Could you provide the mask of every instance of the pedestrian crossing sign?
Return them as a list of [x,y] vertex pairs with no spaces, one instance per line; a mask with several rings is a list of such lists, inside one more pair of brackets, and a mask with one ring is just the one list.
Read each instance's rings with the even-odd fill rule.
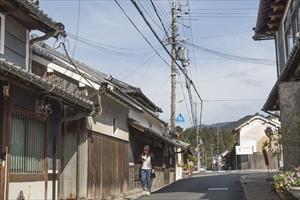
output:
[[185,121],[185,120],[182,114],[181,113],[177,116],[176,121],[178,123],[184,123]]

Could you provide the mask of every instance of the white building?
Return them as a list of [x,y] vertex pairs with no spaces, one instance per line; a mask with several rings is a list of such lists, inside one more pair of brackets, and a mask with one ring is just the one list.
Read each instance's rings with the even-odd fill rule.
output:
[[[236,157],[236,167],[240,169],[266,169],[266,168],[262,152],[262,148],[264,143],[269,140],[267,136],[266,137],[265,130],[270,127],[273,131],[277,131],[280,127],[280,123],[278,119],[272,118],[268,118],[258,115],[254,115],[256,116],[249,117],[247,121],[242,122],[242,123],[237,125],[237,127],[233,129],[233,132],[237,134]],[[278,158],[275,159],[269,156],[270,160],[270,164],[271,168],[278,168]]]

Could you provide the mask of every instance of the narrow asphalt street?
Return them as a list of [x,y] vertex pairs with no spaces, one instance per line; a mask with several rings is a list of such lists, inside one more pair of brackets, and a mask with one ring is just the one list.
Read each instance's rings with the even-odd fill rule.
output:
[[245,200],[243,190],[241,185],[240,180],[241,175],[246,174],[241,172],[216,172],[214,173],[207,173],[206,175],[192,176],[194,177],[184,179],[179,181],[151,194],[151,196],[147,197],[142,197],[138,199],[144,200],[148,200],[152,199],[159,200],[212,200]]

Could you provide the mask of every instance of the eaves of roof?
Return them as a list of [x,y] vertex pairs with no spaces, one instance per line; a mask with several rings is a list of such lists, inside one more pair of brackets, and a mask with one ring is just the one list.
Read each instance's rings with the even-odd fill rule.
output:
[[[153,111],[153,110],[148,108],[142,104],[122,90],[126,87],[130,87],[133,90],[141,90],[138,88],[136,88],[114,78],[110,81],[105,79],[108,76],[103,73],[99,72],[84,64],[78,61],[73,59],[73,61],[79,69],[86,72],[84,75],[87,78],[99,84],[106,83],[110,84],[120,89],[107,90],[114,96],[119,98],[127,104],[136,109],[140,110],[141,108],[164,124],[168,123],[159,118]],[[61,53],[53,49],[45,44],[33,44],[33,54],[37,55],[47,59],[56,64],[74,72],[74,74],[78,72],[74,69],[70,68],[67,64],[61,61],[62,60],[69,63],[68,58]]]
[[255,34],[253,37],[254,40],[262,40],[273,39],[275,38],[275,34],[279,27],[281,20],[283,16],[284,12],[287,2],[287,0],[260,0],[260,3],[255,30]]
[[[4,9],[8,9],[12,6],[14,6],[18,8],[27,14],[27,16],[34,20],[34,24],[32,24],[32,29],[37,29],[45,33],[54,31],[58,34],[61,34],[65,32],[64,27],[64,25],[55,21],[46,14],[30,1],[28,0],[3,0],[0,2],[4,8]],[[7,12],[14,17],[19,18],[21,18],[18,20],[23,20],[21,16],[16,12],[15,16],[13,12]],[[26,25],[29,26],[29,24]]]
[[151,134],[159,138],[164,141],[169,143],[177,147],[181,147],[185,149],[187,148],[185,144],[183,144],[179,141],[177,140],[171,139],[160,133],[158,133],[149,128],[143,126],[137,121],[133,119],[129,119],[128,122],[131,127],[136,128],[141,131]]
[[278,123],[274,121],[268,119],[264,117],[257,115],[253,117],[239,126],[235,128],[234,128],[233,132],[237,132],[238,131],[247,125],[256,120],[259,120],[264,122],[276,128],[279,128],[280,127],[280,123]]
[[24,81],[26,81],[32,84],[36,87],[42,90],[43,90],[49,94],[51,94],[63,99],[64,101],[70,105],[75,105],[83,110],[90,111],[94,111],[95,107],[94,103],[82,97],[72,94],[68,92],[63,89],[56,86],[51,82],[40,77],[34,74],[28,72],[24,70],[20,67],[13,64],[4,59],[0,59],[0,71],[5,75],[12,75]]
[[120,87],[123,92],[133,96],[133,97],[138,96],[142,99],[144,106],[148,107],[148,108],[154,112],[158,112],[162,113],[163,112],[161,108],[158,106],[145,95],[140,88],[132,86],[119,80],[113,78],[111,81],[111,82],[115,84],[119,87]]
[[[42,57],[53,62],[53,63],[73,72],[74,73],[78,73],[77,70],[70,67],[70,64],[66,64],[65,62],[68,62],[67,57],[65,57],[61,54],[58,52],[51,49],[45,48],[38,45],[34,45],[33,50],[34,54]],[[143,112],[143,110],[137,102],[132,98],[130,96],[114,87],[107,87],[107,91],[106,89],[107,94],[114,98],[120,101],[130,107],[139,111],[139,112]],[[73,60],[74,64],[75,63],[79,70],[85,71],[86,73],[82,75],[86,78],[100,85],[106,84],[107,86],[110,82],[104,79],[100,73],[97,77],[94,72],[92,77],[91,72],[92,71],[88,71],[89,67],[85,67],[87,66],[77,61]],[[66,61],[64,62],[61,60]]]

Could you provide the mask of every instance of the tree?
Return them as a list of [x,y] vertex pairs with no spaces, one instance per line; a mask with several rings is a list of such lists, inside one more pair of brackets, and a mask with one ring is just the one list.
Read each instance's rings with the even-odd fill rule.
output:
[[[208,127],[204,128],[200,131],[200,137],[202,141],[201,153],[204,158],[202,161],[207,168],[210,168],[213,160],[213,157],[218,154],[217,149],[217,141],[218,143],[217,135],[217,129],[215,128],[206,128]],[[229,130],[224,129],[220,129],[219,132],[219,144],[218,144],[220,153],[221,153],[227,150],[231,150],[234,146],[236,141],[236,135],[234,134]],[[187,128],[183,133],[181,137],[182,140],[190,144],[190,148],[193,154],[194,153],[197,146],[197,139],[196,130],[193,128]]]

